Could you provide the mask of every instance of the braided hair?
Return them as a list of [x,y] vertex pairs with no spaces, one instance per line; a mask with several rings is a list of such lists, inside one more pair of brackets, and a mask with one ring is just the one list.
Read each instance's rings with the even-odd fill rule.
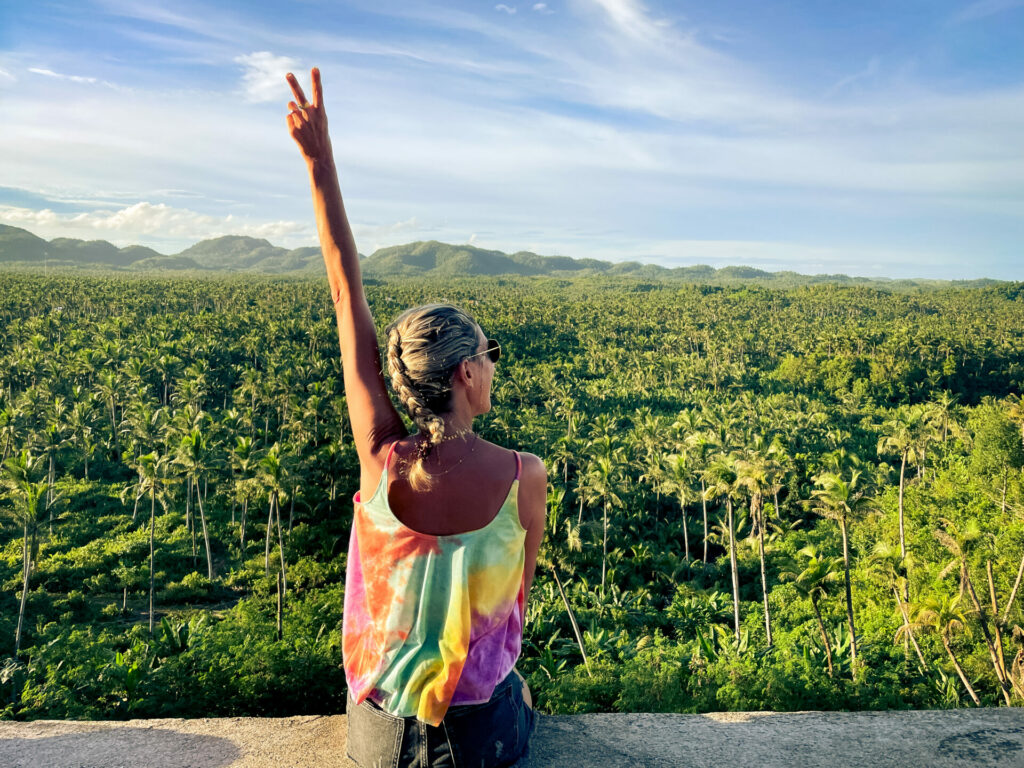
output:
[[458,308],[448,304],[430,304],[406,310],[388,327],[387,359],[392,388],[406,409],[423,438],[407,479],[414,490],[427,490],[430,486],[430,477],[424,468],[424,461],[444,437],[445,425],[440,415],[450,410],[454,369],[461,361],[474,353],[479,343],[478,326],[474,319]]

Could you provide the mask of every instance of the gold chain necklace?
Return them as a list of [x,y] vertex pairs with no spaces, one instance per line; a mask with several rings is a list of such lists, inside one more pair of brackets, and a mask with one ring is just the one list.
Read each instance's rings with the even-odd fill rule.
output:
[[[428,472],[424,466],[424,470],[430,477],[438,477],[447,474],[455,469],[465,461],[475,450],[475,449],[479,435],[477,433],[473,433],[474,437],[470,450],[457,462],[452,466],[445,470],[440,472]],[[463,434],[467,434],[473,430],[468,430]],[[445,438],[441,441],[443,442],[449,438]]]

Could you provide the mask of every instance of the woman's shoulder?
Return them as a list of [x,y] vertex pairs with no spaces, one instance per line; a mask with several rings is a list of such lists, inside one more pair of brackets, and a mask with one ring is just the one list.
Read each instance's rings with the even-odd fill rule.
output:
[[547,469],[542,459],[536,455],[528,452],[518,452],[521,463],[521,468],[520,477],[522,481],[546,484],[547,478]]
[[482,447],[486,450],[490,461],[514,466],[518,455],[519,480],[546,482],[546,470],[543,460],[531,453],[507,448],[491,442],[481,440]]

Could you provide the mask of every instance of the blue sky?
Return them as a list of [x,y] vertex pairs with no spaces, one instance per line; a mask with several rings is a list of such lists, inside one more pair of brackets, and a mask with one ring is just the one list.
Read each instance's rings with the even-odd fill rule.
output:
[[609,0],[526,2],[294,0],[286,3],[113,0],[0,0],[0,220],[48,238],[62,236],[145,244],[169,254],[209,236],[247,233],[287,247],[316,243],[307,177],[283,123],[289,93],[282,76],[291,69],[306,83],[310,65],[320,66],[343,189],[361,252],[423,238],[501,249],[665,264],[747,264],[765,269],[907,277],[1024,279],[1024,0],[931,0],[652,2]]

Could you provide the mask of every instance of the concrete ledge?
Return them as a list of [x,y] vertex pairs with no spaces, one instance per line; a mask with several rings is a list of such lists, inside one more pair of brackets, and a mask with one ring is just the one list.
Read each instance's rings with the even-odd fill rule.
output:
[[[532,744],[532,755],[520,768],[567,766],[574,768],[676,768],[682,766],[756,766],[760,768],[838,768],[863,765],[894,768],[954,766],[1024,768],[1024,710],[1014,709],[963,710],[867,713],[731,713],[700,715],[607,714],[542,717]],[[353,765],[344,756],[345,720],[343,716],[317,717],[135,720],[122,722],[42,721],[23,723],[0,722],[0,766],[6,768],[316,768]]]

